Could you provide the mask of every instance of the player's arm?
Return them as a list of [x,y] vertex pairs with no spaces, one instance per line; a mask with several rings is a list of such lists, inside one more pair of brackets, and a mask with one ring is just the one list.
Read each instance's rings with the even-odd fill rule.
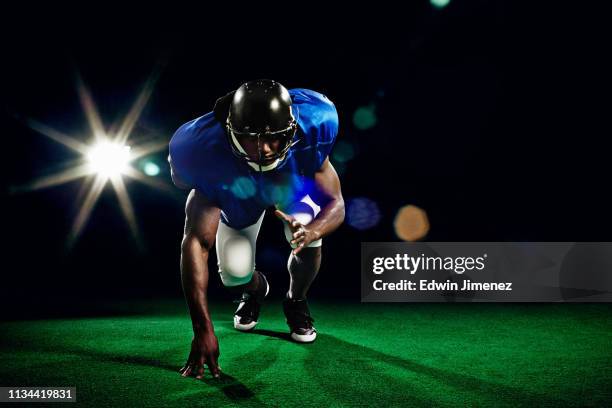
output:
[[181,247],[181,269],[182,285],[191,316],[194,335],[190,354],[186,364],[181,370],[182,376],[195,375],[201,378],[204,371],[204,364],[208,365],[214,377],[219,375],[218,361],[219,349],[208,307],[207,293],[209,276],[208,265],[208,256],[214,245],[220,214],[220,209],[213,204],[204,196],[195,190],[191,190],[186,205],[186,215],[184,231]]
[[313,221],[307,226],[316,233],[314,240],[327,236],[341,225],[344,220],[345,214],[345,207],[338,175],[327,157],[321,167],[314,175],[315,188],[312,199],[321,205],[321,211]]
[[321,210],[315,219],[307,225],[302,225],[292,217],[277,210],[277,216],[282,219],[290,223],[293,231],[293,239],[292,244],[297,242],[298,246],[294,251],[295,255],[306,245],[328,235],[339,227],[343,222],[345,215],[345,206],[341,191],[340,181],[337,173],[327,157],[321,168],[314,174],[315,190],[312,194],[314,201],[321,205]]

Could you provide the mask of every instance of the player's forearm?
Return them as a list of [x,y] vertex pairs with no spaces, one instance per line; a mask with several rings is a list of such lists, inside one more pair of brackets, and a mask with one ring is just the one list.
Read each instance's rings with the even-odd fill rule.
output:
[[322,238],[328,235],[340,226],[344,220],[345,214],[345,209],[344,200],[341,198],[334,198],[323,207],[315,219],[308,226],[316,235],[316,239]]
[[199,333],[214,330],[209,311],[207,298],[208,278],[208,251],[202,248],[197,240],[187,240],[183,240],[181,255],[181,276],[183,289],[190,313],[194,333]]

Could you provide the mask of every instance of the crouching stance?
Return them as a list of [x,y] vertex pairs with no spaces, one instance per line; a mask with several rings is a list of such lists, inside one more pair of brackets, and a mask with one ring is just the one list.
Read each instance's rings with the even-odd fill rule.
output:
[[255,267],[256,241],[267,208],[274,207],[276,216],[284,223],[284,234],[292,249],[288,258],[289,284],[283,307],[292,340],[299,342],[313,342],[317,335],[307,302],[307,293],[320,268],[322,239],[340,226],[344,218],[344,206],[339,179],[328,157],[337,135],[338,119],[334,104],[322,94],[305,89],[288,90],[273,80],[258,80],[247,83],[218,100],[212,112],[188,122],[179,128],[171,140],[169,158],[174,183],[181,188],[191,189],[186,206],[186,218],[181,250],[181,273],[183,286],[192,321],[194,336],[187,364],[181,370],[183,375],[203,376],[204,364],[208,365],[213,375],[219,375],[219,349],[207,303],[208,269],[208,256],[214,245],[217,254],[219,275],[223,285],[241,296],[234,317],[234,328],[245,331],[253,329],[258,323],[262,302],[269,292],[269,284],[264,274]]

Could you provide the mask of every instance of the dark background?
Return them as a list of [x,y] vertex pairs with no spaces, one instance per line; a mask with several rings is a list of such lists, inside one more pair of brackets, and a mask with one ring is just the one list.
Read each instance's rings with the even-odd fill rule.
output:
[[[185,193],[167,194],[128,179],[128,190],[135,208],[144,248],[135,245],[111,187],[107,186],[79,240],[70,249],[65,243],[78,206],[79,181],[34,192],[15,194],[9,190],[60,168],[65,161],[77,158],[71,151],[23,125],[15,116],[29,117],[86,141],[89,129],[76,92],[76,71],[89,87],[106,126],[117,122],[126,114],[150,72],[159,64],[165,66],[134,133],[169,138],[179,125],[210,110],[215,99],[252,78],[274,78],[289,88],[304,87],[323,92],[335,103],[340,115],[339,141],[347,141],[358,150],[341,175],[345,200],[366,196],[377,203],[383,216],[376,227],[362,231],[345,225],[325,241],[323,267],[311,295],[358,298],[360,241],[398,241],[393,229],[393,217],[401,206],[412,203],[427,211],[431,225],[428,241],[609,241],[610,221],[608,138],[609,99],[607,92],[609,46],[600,20],[603,12],[583,3],[536,5],[532,2],[454,1],[440,10],[426,1],[411,2],[400,10],[373,5],[336,14],[324,7],[302,5],[301,10],[275,9],[269,13],[244,9],[131,10],[109,5],[67,10],[28,8],[7,12],[3,28],[2,121],[3,262],[0,289],[4,314],[13,315],[64,303],[75,309],[92,299],[181,296],[179,262]],[[258,240],[258,267],[269,272],[275,296],[286,289],[286,258],[288,251],[280,222],[268,214]],[[352,122],[355,109],[374,104],[378,124],[369,130],[358,130]],[[170,182],[165,150],[149,157],[161,166],[160,178]],[[227,298],[213,267],[211,273],[213,297]]]

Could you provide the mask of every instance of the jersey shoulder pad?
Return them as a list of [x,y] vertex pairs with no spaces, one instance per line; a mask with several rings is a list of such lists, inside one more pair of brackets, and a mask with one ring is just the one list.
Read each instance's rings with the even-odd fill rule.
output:
[[323,94],[312,90],[299,88],[290,90],[291,96],[302,126],[309,131],[308,133],[314,132],[318,135],[326,139],[335,138],[338,131],[339,122],[336,108],[332,101]]
[[203,173],[201,168],[203,164],[208,162],[207,157],[215,151],[218,146],[220,138],[219,132],[223,132],[217,120],[215,120],[213,112],[207,114],[187,122],[179,127],[173,135],[169,144],[169,154],[168,158],[171,168],[171,173],[173,181],[178,188],[196,188],[201,186],[201,181],[197,178]]
[[308,150],[313,149],[315,156],[314,170],[319,169],[325,160],[330,154],[338,133],[339,125],[338,113],[333,102],[324,95],[315,91],[300,88],[290,90],[296,111],[297,120],[304,134],[304,141],[296,146],[300,150]]

